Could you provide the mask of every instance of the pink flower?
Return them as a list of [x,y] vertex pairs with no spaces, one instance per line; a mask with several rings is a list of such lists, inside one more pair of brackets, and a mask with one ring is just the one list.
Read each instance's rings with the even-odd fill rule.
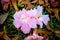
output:
[[35,39],[39,40],[43,40],[43,37],[41,36],[39,36],[35,34],[32,35],[27,37],[23,40],[35,40]]
[[56,1],[54,0],[50,0],[51,2],[52,7],[56,7]]
[[[37,12],[38,15],[37,18],[38,16],[38,23],[42,29],[43,23],[46,25],[47,25],[49,20],[50,20],[49,17],[49,15],[44,15],[42,14],[43,8],[42,6],[38,6],[37,9],[38,14]],[[39,14],[40,14],[40,15],[39,16]]]
[[1,3],[4,11],[7,11],[8,7],[10,3],[10,0],[1,0]]
[[28,10],[22,9],[22,12],[21,10],[15,13],[13,17],[14,17],[14,24],[17,29],[20,28],[22,29],[20,30],[24,31],[22,32],[26,34],[30,32],[31,28],[36,28],[38,26],[36,24],[40,25],[40,28],[42,28],[44,22],[45,25],[47,25],[49,20],[49,15],[42,15],[42,13],[43,9],[42,11],[43,7],[42,6],[38,6],[37,9],[33,8],[35,9]]
[[14,24],[17,29],[20,28],[22,29],[20,30],[24,31],[22,32],[26,34],[30,32],[31,28],[36,28],[36,19],[30,17],[29,13],[26,11],[28,10],[22,9],[22,12],[21,10],[15,13],[13,17],[14,17]]
[[33,18],[36,18],[38,26],[39,24],[40,26],[41,29],[43,25],[43,22],[46,26],[49,20],[49,15],[42,15],[43,7],[42,6],[38,6],[37,9],[33,8],[35,9],[28,10],[28,11]]

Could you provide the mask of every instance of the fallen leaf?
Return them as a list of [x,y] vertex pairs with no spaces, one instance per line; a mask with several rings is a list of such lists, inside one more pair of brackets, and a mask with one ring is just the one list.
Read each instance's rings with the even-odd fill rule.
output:
[[57,8],[53,9],[53,11],[57,20],[60,22],[59,13],[59,12]]
[[17,6],[17,0],[11,0],[12,4],[16,11],[18,11],[19,10]]
[[18,4],[20,4],[22,1],[23,0],[18,0]]
[[43,5],[44,4],[44,0],[40,0],[38,1],[40,5]]
[[56,30],[54,31],[57,37],[60,38],[60,30]]
[[35,33],[40,36],[43,36],[45,40],[46,39],[48,38],[47,32],[43,30],[39,29],[34,29],[33,33]]
[[30,9],[34,7],[30,2],[31,1],[24,0],[20,3],[24,4],[26,9]]
[[45,3],[42,5],[45,6],[47,11],[50,13],[51,13],[51,9],[52,10],[49,2],[47,1],[49,0],[45,0]]
[[37,3],[38,1],[39,0],[34,0],[30,3]]
[[0,17],[0,24],[3,24],[6,19],[8,15],[8,13],[4,13],[6,14],[1,14]]
[[53,32],[54,30],[48,25],[46,25],[46,27],[49,31]]
[[41,5],[44,4],[44,0],[34,0],[30,3],[37,3]]
[[46,9],[50,14],[51,12],[52,8],[51,10],[50,6],[46,6]]
[[12,9],[12,5],[10,1],[10,11]]
[[6,40],[10,40],[10,39],[7,35],[7,33],[5,29],[5,25],[2,32],[0,32],[0,37]]
[[13,40],[18,40],[19,37],[17,36],[13,38],[11,39]]

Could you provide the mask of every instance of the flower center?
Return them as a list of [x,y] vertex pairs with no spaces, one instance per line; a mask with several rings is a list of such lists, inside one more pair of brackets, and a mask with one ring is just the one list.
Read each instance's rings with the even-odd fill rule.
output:
[[27,20],[27,18],[24,14],[21,16],[21,20],[24,22],[28,21]]

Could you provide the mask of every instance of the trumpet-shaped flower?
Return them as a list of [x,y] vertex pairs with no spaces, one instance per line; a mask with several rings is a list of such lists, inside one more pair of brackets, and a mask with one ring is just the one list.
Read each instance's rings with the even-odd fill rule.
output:
[[14,24],[17,29],[20,28],[22,29],[20,30],[24,31],[22,32],[26,34],[30,32],[31,28],[36,28],[36,19],[33,18],[33,20],[25,9],[22,9],[22,11],[19,11],[15,13],[13,17],[14,17]]
[[[49,15],[44,15],[42,14],[43,8],[42,6],[38,6],[37,8],[37,12],[38,16],[37,15],[38,19],[38,23],[42,29],[43,23],[46,25],[47,25],[49,20],[50,20],[49,17]],[[39,15],[40,13],[40,17]],[[39,12],[39,10],[40,10],[40,11]]]
[[40,26],[41,29],[42,27],[44,22],[45,25],[47,25],[49,20],[49,15],[44,15],[42,14],[43,8],[42,6],[38,6],[37,9],[33,8],[35,9],[28,10],[28,11],[33,18],[36,18],[38,26],[39,24]]
[[35,8],[33,9],[27,10],[23,9],[15,13],[13,17],[14,17],[14,24],[17,29],[20,28],[22,29],[20,30],[24,31],[22,32],[26,34],[30,32],[31,28],[36,28],[36,24],[40,25],[40,28],[42,28],[44,22],[45,25],[47,25],[49,20],[49,15],[44,15],[42,14],[43,8],[42,6],[38,6],[36,10]]

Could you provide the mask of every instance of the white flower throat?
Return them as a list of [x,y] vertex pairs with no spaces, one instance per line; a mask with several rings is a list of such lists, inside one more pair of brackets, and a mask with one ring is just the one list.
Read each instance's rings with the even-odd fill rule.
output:
[[29,19],[23,14],[21,17],[21,19],[24,23],[25,22]]

